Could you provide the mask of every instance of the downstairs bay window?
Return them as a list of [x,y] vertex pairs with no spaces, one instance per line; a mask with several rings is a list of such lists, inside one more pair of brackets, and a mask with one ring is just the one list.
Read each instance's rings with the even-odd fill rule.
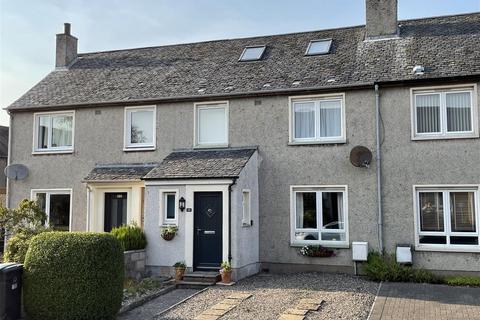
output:
[[321,187],[323,186],[293,186],[291,190],[291,241],[292,245],[319,244],[319,245],[335,247],[348,247],[347,188],[344,186]]
[[415,187],[416,205],[416,245],[417,249],[448,251],[479,251],[480,247],[478,223],[478,187]]

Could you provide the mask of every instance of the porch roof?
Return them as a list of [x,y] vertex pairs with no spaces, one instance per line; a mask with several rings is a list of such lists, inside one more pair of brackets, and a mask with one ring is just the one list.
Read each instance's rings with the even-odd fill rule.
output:
[[211,149],[195,150],[175,151],[165,158],[159,166],[155,168],[145,175],[144,179],[151,180],[186,179],[198,178],[202,179],[209,178],[237,178],[248,161],[257,149],[255,148],[231,148],[227,149]]
[[140,181],[142,178],[144,176],[156,166],[159,164],[157,163],[140,163],[120,164],[97,164],[94,168],[83,180],[85,182],[94,182],[117,181]]

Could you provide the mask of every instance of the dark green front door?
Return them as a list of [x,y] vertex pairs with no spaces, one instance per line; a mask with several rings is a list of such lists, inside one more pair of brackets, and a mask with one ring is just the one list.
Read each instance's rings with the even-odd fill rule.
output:
[[194,269],[218,269],[222,261],[222,192],[196,192],[194,195]]

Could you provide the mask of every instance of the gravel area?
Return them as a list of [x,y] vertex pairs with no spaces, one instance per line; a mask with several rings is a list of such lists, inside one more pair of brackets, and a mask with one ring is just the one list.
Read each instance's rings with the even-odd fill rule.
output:
[[300,273],[298,274],[262,274],[245,279],[230,287],[215,286],[195,296],[184,303],[155,319],[192,319],[203,311],[214,305],[234,292],[242,292],[254,294],[253,296],[245,301],[222,317],[222,319],[277,319],[280,314],[287,309],[295,307],[301,298],[320,298],[325,301],[318,312],[310,311],[305,319],[367,319],[377,291],[378,284],[361,278],[348,275],[321,273]]

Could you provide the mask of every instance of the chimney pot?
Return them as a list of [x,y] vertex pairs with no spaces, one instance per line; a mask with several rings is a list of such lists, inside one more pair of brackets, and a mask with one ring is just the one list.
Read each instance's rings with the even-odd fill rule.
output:
[[78,54],[77,51],[77,42],[78,42],[77,38],[71,35],[71,27],[70,23],[64,23],[64,33],[58,34],[56,36],[56,62],[55,64],[56,68],[68,68],[76,59]]
[[366,39],[377,39],[394,37],[398,35],[398,26],[397,13],[398,9],[397,0],[366,0]]
[[71,24],[69,23],[64,23],[64,34],[69,35],[70,35],[71,29]]

